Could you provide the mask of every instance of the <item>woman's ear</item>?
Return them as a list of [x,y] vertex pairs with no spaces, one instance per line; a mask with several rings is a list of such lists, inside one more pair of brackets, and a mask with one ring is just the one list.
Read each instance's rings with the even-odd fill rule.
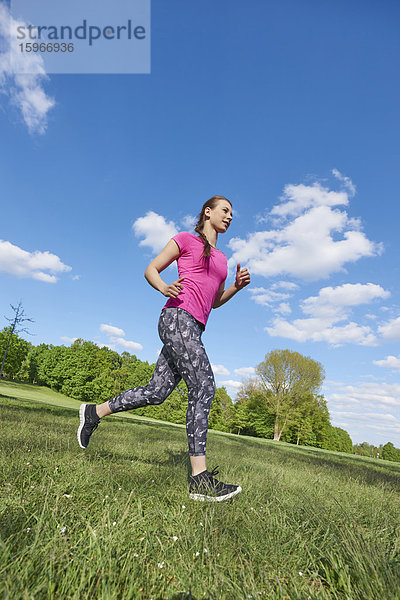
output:
[[204,215],[208,217],[208,218],[210,217],[211,209],[210,207],[206,207],[204,210]]

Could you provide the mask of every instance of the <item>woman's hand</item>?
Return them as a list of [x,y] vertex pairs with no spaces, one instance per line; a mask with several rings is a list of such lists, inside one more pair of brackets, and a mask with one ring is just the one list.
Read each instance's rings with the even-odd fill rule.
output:
[[184,280],[186,278],[182,277],[181,276],[178,280],[168,285],[166,285],[165,290],[163,293],[164,296],[173,298],[177,298],[183,288],[182,284],[180,282]]
[[239,290],[243,288],[249,284],[250,282],[250,275],[247,268],[245,268],[241,269],[241,265],[238,262],[237,266],[235,282],[235,287]]

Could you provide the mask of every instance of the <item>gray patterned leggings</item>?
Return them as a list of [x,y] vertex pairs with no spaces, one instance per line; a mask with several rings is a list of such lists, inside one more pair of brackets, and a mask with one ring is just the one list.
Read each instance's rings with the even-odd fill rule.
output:
[[164,344],[151,379],[147,386],[128,389],[108,402],[112,413],[129,410],[148,405],[161,404],[169,395],[183,378],[188,388],[188,404],[186,422],[186,427],[190,456],[202,456],[206,454],[206,444],[209,414],[210,407],[215,394],[215,381],[211,366],[201,339],[203,327],[195,318],[183,309],[170,307],[162,310],[159,321],[158,329],[161,340]]

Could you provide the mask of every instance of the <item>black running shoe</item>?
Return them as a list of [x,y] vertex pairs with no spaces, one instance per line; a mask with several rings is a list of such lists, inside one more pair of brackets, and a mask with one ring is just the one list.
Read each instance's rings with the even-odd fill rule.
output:
[[211,472],[207,471],[204,471],[195,476],[190,477],[189,494],[191,499],[201,501],[222,501],[231,498],[243,490],[240,486],[233,485],[222,483],[213,476],[218,474],[218,467],[215,467]]
[[78,442],[81,448],[86,449],[89,443],[90,437],[93,432],[98,426],[100,419],[97,415],[96,409],[96,405],[92,404],[81,404],[79,411],[80,423],[77,433]]

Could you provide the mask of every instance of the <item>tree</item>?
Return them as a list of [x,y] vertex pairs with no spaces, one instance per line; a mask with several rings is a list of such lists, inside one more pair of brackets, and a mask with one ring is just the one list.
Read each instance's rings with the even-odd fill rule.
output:
[[400,462],[400,450],[394,447],[393,443],[389,442],[383,446],[382,453],[382,459],[387,460],[395,462]]
[[35,366],[31,369],[35,371],[35,376],[38,384],[47,386],[57,391],[61,391],[64,380],[64,375],[63,370],[65,363],[65,359],[68,349],[64,346],[43,345],[38,347],[41,351],[36,353],[32,357]]
[[232,430],[239,435],[242,434],[251,434],[248,430],[249,419],[248,414],[246,400],[245,399],[239,400],[235,403],[235,409],[234,416],[232,424]]
[[285,435],[285,441],[290,441],[293,443],[307,445],[315,445],[316,437],[313,431],[313,416],[316,410],[318,410],[318,402],[316,398],[312,393],[309,393],[304,395],[298,403],[296,407],[293,408],[293,412],[290,420],[292,424],[290,428],[292,432],[291,439],[289,440],[287,435]]
[[353,448],[353,452],[358,455],[376,458],[381,454],[381,450],[375,446],[371,444],[371,445],[367,442],[365,441],[360,444],[354,445]]
[[234,416],[232,420],[232,429],[238,433],[259,437],[270,438],[273,436],[274,424],[274,416],[269,409],[269,405],[264,390],[260,390],[259,385],[256,378],[252,378],[243,383],[238,393],[237,400],[234,406],[235,410]]
[[22,363],[20,369],[18,373],[18,377],[23,380],[26,380],[30,383],[38,383],[39,378],[38,375],[38,367],[41,362],[44,353],[49,350],[50,346],[43,343],[35,347],[36,346],[32,346],[29,350]]
[[209,418],[209,428],[227,432],[230,431],[230,425],[231,425],[234,413],[234,406],[232,400],[228,394],[225,387],[218,387],[211,405],[211,408]]
[[[0,379],[1,379],[3,372],[7,356],[12,340],[14,334],[17,335],[22,332],[30,334],[25,327],[20,327],[21,324],[27,321],[32,322],[34,321],[26,316],[20,300],[17,307],[10,305],[15,314],[14,318],[5,317],[12,325],[8,328],[8,333],[7,340],[4,351],[2,362],[0,369]],[[12,377],[11,373],[7,373]]]
[[[19,372],[24,361],[31,347],[30,343],[22,338],[19,337],[17,333],[12,334],[12,342],[10,345],[9,343],[11,331],[11,327],[5,327],[0,333],[0,355],[3,355],[3,374],[12,379],[19,376]],[[8,352],[6,353],[7,343],[8,345]]]
[[298,406],[294,411],[287,430],[283,435],[284,441],[292,443],[318,447],[322,447],[325,438],[330,427],[329,413],[324,395],[306,394]]
[[322,446],[324,449],[342,452],[353,454],[353,446],[352,441],[348,433],[344,430],[342,428],[330,426],[329,430]]
[[139,361],[135,355],[132,355],[125,351],[121,355],[121,365],[119,368],[112,371],[111,375],[114,379],[115,392],[114,395],[118,395],[122,392],[129,388],[126,384],[130,375],[134,372]]
[[290,421],[296,417],[296,413],[304,403],[310,394],[317,394],[324,378],[324,371],[322,365],[310,358],[289,350],[273,350],[265,356],[265,360],[256,367],[256,372],[258,376],[258,384],[259,390],[264,392],[267,407],[274,416],[274,440],[279,441]]
[[336,432],[338,440],[338,451],[348,453],[352,454],[353,450],[353,446],[352,441],[349,434],[343,429],[339,427],[335,427]]

